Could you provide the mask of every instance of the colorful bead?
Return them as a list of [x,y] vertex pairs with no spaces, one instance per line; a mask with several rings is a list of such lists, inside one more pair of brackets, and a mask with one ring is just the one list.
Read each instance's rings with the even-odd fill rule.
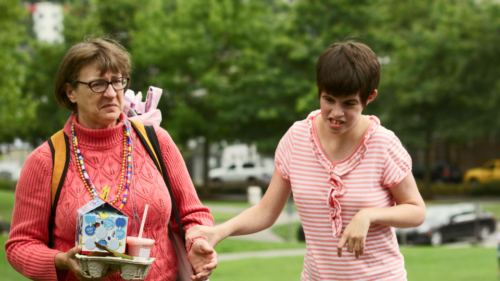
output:
[[[123,189],[125,189],[124,195],[122,201],[122,203],[118,209],[121,211],[124,205],[127,201],[127,197],[128,191],[130,187],[130,181],[132,156],[131,153],[132,150],[130,134],[130,130],[125,121],[124,126],[124,149],[122,165],[122,170],[120,183],[120,187],[116,196],[110,203],[113,204],[118,200],[119,196]],[[79,148],[77,138],[75,134],[74,125],[74,121],[78,115],[75,113],[72,121],[71,130],[71,134],[73,146],[75,153],[75,157],[80,165],[77,165],[84,184],[87,189],[94,198],[98,197],[97,191],[87,172],[85,168],[83,157]],[[124,178],[125,172],[127,176],[124,183]]]

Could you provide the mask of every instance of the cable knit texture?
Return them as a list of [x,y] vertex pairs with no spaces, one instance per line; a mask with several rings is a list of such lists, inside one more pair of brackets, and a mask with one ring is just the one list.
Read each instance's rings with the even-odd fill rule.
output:
[[[71,271],[56,271],[54,257],[59,252],[66,252],[75,246],[76,211],[92,199],[91,195],[84,185],[77,169],[73,147],[70,152],[71,159],[61,192],[55,218],[54,237],[54,249],[48,249],[48,225],[51,209],[51,194],[52,158],[49,146],[46,141],[32,153],[26,161],[16,188],[15,206],[9,239],[5,245],[8,260],[15,269],[28,278],[35,280],[77,280]],[[145,280],[175,280],[177,273],[177,256],[173,245],[168,236],[168,221],[172,217],[174,232],[178,229],[172,210],[170,196],[161,174],[143,146],[135,131],[131,128],[133,152],[133,181],[123,213],[129,217],[128,236],[137,236],[140,224],[132,209],[137,209],[138,218],[142,218],[145,205],[149,204],[148,215],[142,236],[156,240],[150,256],[157,258]],[[115,198],[119,188],[123,156],[123,124],[125,116],[121,114],[119,125],[108,129],[94,130],[84,128],[75,121],[75,131],[86,168],[98,192],[107,185],[111,188],[109,199]],[[182,157],[178,149],[167,132],[162,128],[155,126],[165,164],[169,174],[172,188],[179,211],[184,231],[197,224],[213,226],[213,219],[208,208],[203,206],[198,198]],[[64,127],[65,135],[70,136],[71,116]],[[106,280],[122,280],[118,272]],[[113,206],[118,209],[123,197],[123,192]]]

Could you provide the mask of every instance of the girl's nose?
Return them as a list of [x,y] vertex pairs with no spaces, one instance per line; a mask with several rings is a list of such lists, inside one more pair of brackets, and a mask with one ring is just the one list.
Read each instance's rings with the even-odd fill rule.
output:
[[339,118],[344,116],[344,112],[341,106],[335,105],[334,105],[331,111],[331,117],[335,118]]

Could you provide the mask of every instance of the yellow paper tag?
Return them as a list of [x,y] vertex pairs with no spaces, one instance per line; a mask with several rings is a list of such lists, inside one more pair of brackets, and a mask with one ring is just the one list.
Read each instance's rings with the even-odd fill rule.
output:
[[108,197],[110,192],[110,189],[107,185],[103,187],[99,195],[100,198],[105,201],[108,201]]

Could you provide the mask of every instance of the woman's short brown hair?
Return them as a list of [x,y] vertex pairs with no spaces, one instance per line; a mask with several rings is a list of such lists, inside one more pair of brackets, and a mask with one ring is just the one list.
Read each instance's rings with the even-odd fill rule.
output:
[[323,92],[327,94],[338,97],[344,97],[359,93],[362,104],[365,107],[368,98],[378,87],[380,79],[380,65],[377,57],[373,51],[365,44],[349,41],[330,45],[323,53],[318,60],[316,66],[316,72],[318,92],[318,100]]
[[75,83],[78,79],[81,69],[89,65],[95,65],[100,71],[100,75],[104,75],[106,72],[111,71],[128,77],[131,71],[131,65],[130,54],[126,51],[124,47],[114,40],[109,38],[87,38],[82,42],[77,44],[70,48],[66,54],[59,67],[54,82],[56,99],[60,106],[73,111],[77,109],[75,104],[70,101],[66,94],[65,85],[67,82],[72,87],[76,87]]

